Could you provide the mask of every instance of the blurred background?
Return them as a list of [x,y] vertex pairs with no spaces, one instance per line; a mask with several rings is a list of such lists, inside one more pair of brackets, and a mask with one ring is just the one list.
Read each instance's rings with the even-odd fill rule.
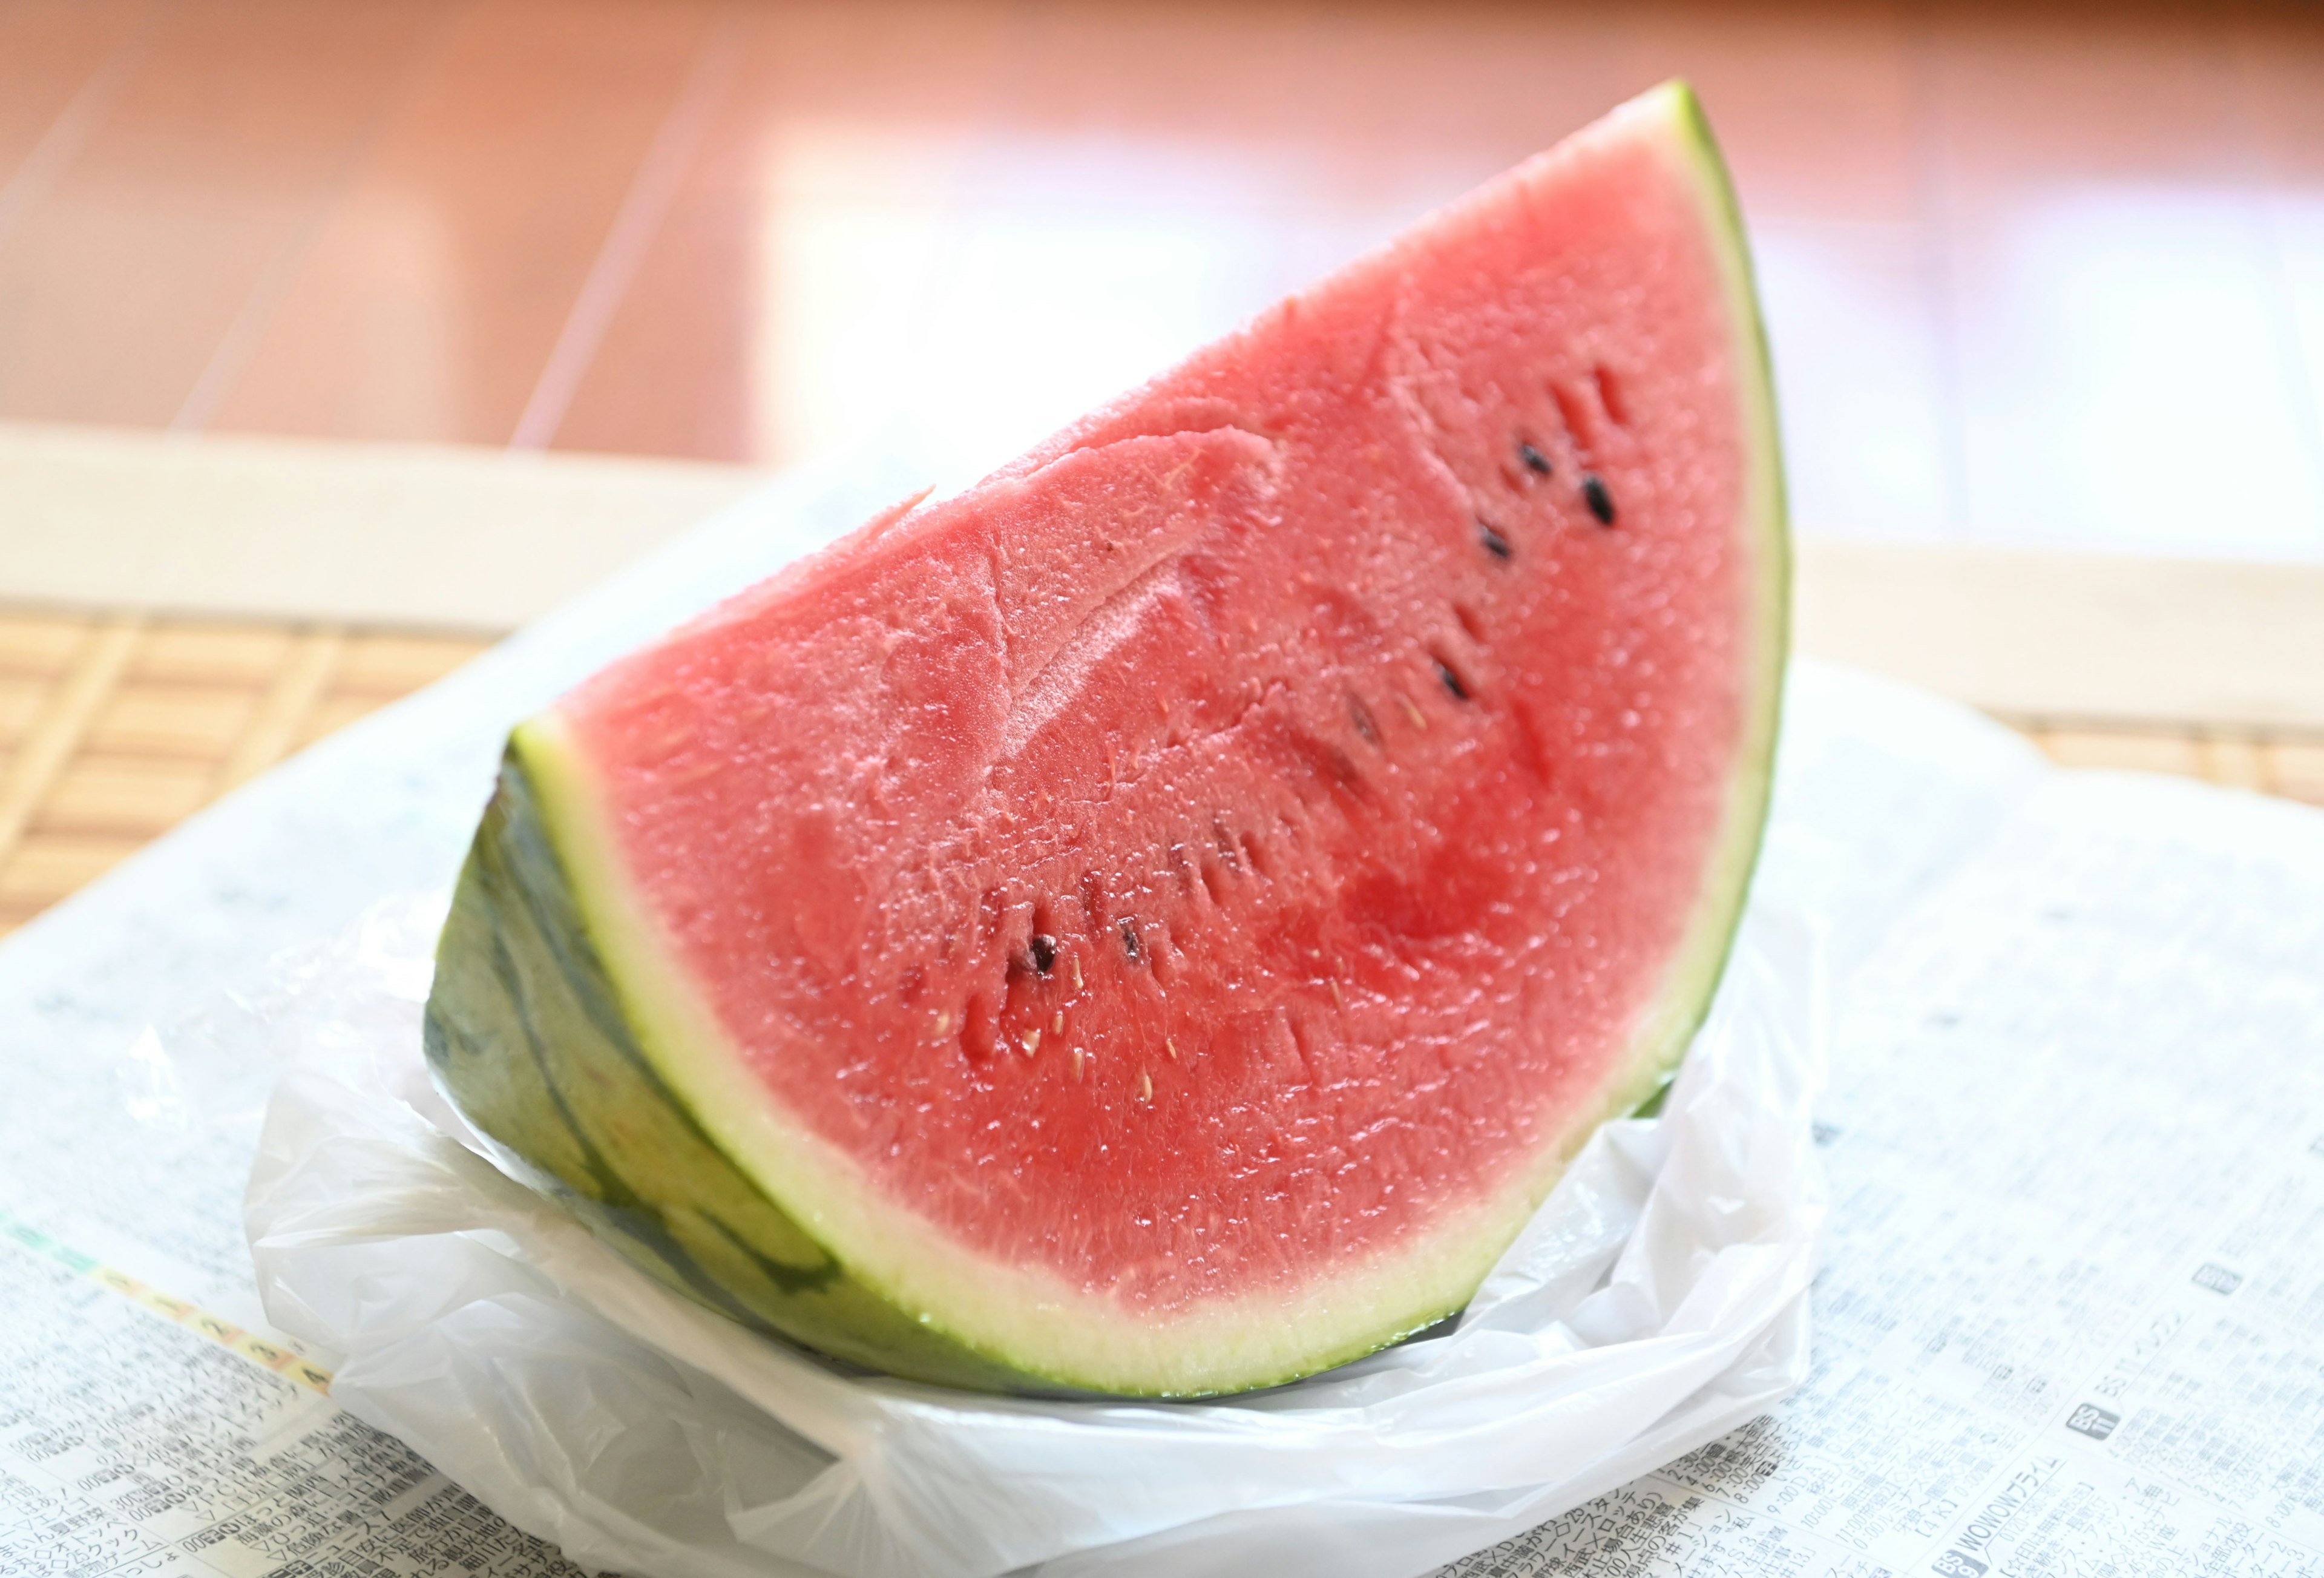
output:
[[1664,76],[1693,79],[1731,159],[1753,232],[1778,366],[1797,511],[1809,531],[2305,558],[2324,551],[2324,16],[2211,5],[1538,5],[793,0],[5,0],[0,17],[0,417],[174,429],[507,445],[787,466],[907,422],[939,462],[981,465],[1017,448]]
[[[266,762],[461,661],[496,632],[702,515],[770,468],[877,448],[960,482],[1632,93],[1674,73],[1697,84],[1735,170],[1761,272],[1799,523],[1823,586],[1810,630],[1991,627],[1936,664],[1984,666],[1954,688],[2024,724],[2068,760],[2121,760],[2324,798],[2324,658],[2304,676],[2306,628],[2324,625],[2324,12],[2292,6],[1884,3],[1541,5],[1027,0],[0,0],[0,929],[20,922]],[[2246,638],[2261,644],[2190,691],[2182,678]]]

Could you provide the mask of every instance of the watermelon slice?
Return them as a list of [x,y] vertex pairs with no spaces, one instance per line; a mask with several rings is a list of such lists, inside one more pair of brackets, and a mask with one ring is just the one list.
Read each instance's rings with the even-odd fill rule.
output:
[[1784,647],[1786,542],[1773,409],[1742,235],[1722,167],[1689,91],[1652,91],[951,500],[901,508],[595,677],[514,734],[442,939],[427,1036],[439,1081],[477,1128],[670,1286],[761,1330],[894,1375],[976,1388],[1165,1396],[1223,1393],[1295,1379],[1388,1344],[1460,1309],[1595,1125],[1655,1094],[1705,1010],[1734,928],[1763,824]]

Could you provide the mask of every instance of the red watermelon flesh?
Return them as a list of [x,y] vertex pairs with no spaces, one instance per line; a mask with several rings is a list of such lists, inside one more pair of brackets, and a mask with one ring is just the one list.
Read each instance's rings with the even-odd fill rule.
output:
[[[1456,1310],[1595,1124],[1651,1094],[1701,1015],[1732,927],[1762,820],[1783,636],[1784,532],[1764,364],[1732,208],[1689,97],[1674,88],[1637,101],[952,499],[898,512],[602,673],[519,734],[515,748],[612,999],[668,1099],[852,1289],[1007,1383],[1179,1394],[1270,1383],[1364,1351]],[[964,1377],[871,1324],[860,1342],[744,1300],[761,1318],[827,1352],[936,1380]]]

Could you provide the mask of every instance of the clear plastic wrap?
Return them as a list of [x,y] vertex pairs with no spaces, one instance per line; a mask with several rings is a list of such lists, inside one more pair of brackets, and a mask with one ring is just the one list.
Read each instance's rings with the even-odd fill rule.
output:
[[1798,1385],[1806,1373],[1808,1298],[1824,1203],[1811,1137],[1810,1102],[1822,1071],[1822,950],[1808,923],[1758,909],[1748,919],[1714,1007],[1657,1119],[1610,1122],[1591,1140],[1452,1330],[1289,1387],[1233,1399],[1183,1404],[1029,1401],[845,1376],[669,1294],[604,1247],[562,1210],[498,1172],[427,1080],[418,1034],[440,898],[391,902],[268,998],[264,1038],[296,1058],[275,1092],[249,1188],[246,1223],[269,1318],[336,1359],[335,1398],[357,1416],[404,1439],[504,1516],[589,1565],[672,1577],[814,1573],[861,1575],[1242,1573],[1403,1578],[1512,1536],[1727,1432]]

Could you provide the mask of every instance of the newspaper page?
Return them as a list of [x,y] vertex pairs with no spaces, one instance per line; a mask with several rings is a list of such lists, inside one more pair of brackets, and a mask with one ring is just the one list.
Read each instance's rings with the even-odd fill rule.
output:
[[911,466],[877,455],[792,476],[422,694],[346,730],[208,810],[0,945],[0,1576],[198,1573],[206,1578],[371,1578],[417,1573],[545,1578],[577,1570],[467,1496],[402,1445],[330,1406],[328,1361],[265,1327],[242,1232],[241,1199],[274,1065],[239,1040],[205,1057],[201,1020],[224,1005],[235,1021],[300,949],[339,936],[381,895],[447,886],[466,849],[509,727],[621,651],[852,527],[917,485]]
[[[1891,687],[1810,670],[1795,686],[1764,880],[1829,919],[1844,983],[1824,1146],[1837,1200],[1829,1266],[1816,1297],[1815,1377],[1789,1404],[1724,1441],[1451,1571],[1471,1574],[2324,1573],[2324,1149],[2314,1054],[2324,1047],[2324,817],[2195,788],[2051,774],[1994,725]],[[798,481],[419,697],[270,774],[0,947],[0,1574],[554,1574],[574,1569],[329,1401],[329,1361],[266,1330],[252,1287],[238,1206],[272,1063],[239,1042],[204,1061],[203,1005],[263,992],[284,949],[337,936],[378,896],[446,885],[464,850],[506,728],[617,651],[865,517],[907,486],[876,469],[841,484]]]
[[1815,1287],[1812,1379],[1769,1415],[1641,1481],[1445,1572],[1466,1578],[1576,1574],[1703,1578],[1980,1578],[2324,1576],[2324,816],[2190,786],[2100,775],[2055,774],[1962,871],[1909,914],[1844,991],[1835,1033],[1833,1085],[1818,1130],[1836,1204],[1826,1269]]
[[[404,1446],[331,1406],[327,1361],[264,1327],[239,1234],[239,1182],[256,1129],[251,1112],[203,1122],[161,1107],[134,1040],[107,1078],[42,1077],[10,1058],[0,1133],[8,1204],[0,1207],[0,1574],[394,1575],[451,1573],[530,1578],[576,1572],[551,1549],[511,1527]],[[244,1103],[256,1101],[264,1071],[254,1069]]]

